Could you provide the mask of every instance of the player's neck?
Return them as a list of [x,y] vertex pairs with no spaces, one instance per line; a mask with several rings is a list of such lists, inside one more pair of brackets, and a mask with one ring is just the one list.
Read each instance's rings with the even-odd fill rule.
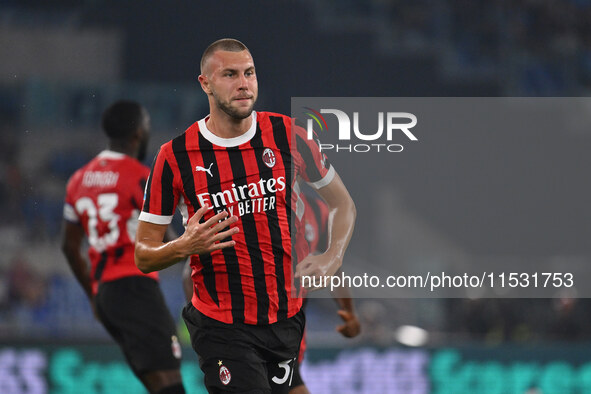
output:
[[111,141],[108,146],[108,150],[115,152],[124,154],[131,157],[135,157],[135,149],[132,147],[128,145]]
[[252,124],[252,116],[242,119],[236,119],[231,117],[221,110],[212,108],[207,124],[208,131],[221,138],[233,138],[238,137],[247,132],[250,128]]

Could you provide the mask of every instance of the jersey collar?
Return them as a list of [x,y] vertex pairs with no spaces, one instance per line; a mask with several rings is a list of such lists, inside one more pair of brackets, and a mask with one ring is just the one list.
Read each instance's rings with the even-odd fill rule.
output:
[[206,125],[206,120],[210,117],[208,116],[198,121],[199,130],[204,138],[213,144],[224,147],[234,147],[240,145],[249,141],[253,138],[256,132],[257,124],[257,119],[256,112],[253,110],[251,115],[252,119],[251,127],[243,134],[237,137],[229,138],[223,138],[218,136],[214,134],[208,129]]
[[126,155],[122,153],[113,151],[111,150],[104,150],[99,153],[97,157],[101,158],[110,159],[123,159]]

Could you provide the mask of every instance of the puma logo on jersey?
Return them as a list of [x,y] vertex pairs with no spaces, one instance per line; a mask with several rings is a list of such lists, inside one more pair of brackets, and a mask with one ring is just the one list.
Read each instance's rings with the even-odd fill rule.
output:
[[212,178],[213,176],[211,170],[213,164],[212,162],[208,168],[206,168],[198,165],[195,167],[195,171],[200,171],[207,172]]

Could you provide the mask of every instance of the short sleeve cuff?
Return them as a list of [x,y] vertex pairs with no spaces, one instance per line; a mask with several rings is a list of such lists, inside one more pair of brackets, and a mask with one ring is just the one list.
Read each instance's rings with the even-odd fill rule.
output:
[[76,213],[74,208],[69,204],[65,204],[63,210],[63,215],[64,219],[70,222],[77,223],[79,222],[79,219]]
[[326,175],[321,179],[315,182],[308,182],[308,183],[312,188],[316,189],[320,189],[328,185],[333,179],[336,173],[336,172],[333,166],[331,165]]
[[153,214],[146,212],[142,211],[139,216],[138,220],[155,224],[163,225],[167,225],[171,223],[173,218],[173,216],[165,216]]

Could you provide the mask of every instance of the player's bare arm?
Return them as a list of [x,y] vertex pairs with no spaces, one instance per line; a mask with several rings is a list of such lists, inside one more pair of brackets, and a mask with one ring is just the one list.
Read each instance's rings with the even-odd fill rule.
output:
[[81,252],[82,243],[85,235],[82,226],[76,223],[74,223],[64,220],[62,238],[62,250],[67,259],[69,265],[76,278],[82,287],[89,299],[92,299],[92,290],[89,272],[89,265]]
[[297,265],[296,272],[296,277],[308,276],[315,277],[330,276],[335,274],[342,264],[343,257],[353,232],[356,215],[356,210],[355,205],[346,188],[339,176],[336,173],[334,178],[328,185],[317,190],[318,194],[326,201],[329,209],[329,244],[327,249],[323,254],[317,255],[310,255],[304,259]]
[[352,338],[358,335],[361,331],[361,326],[355,311],[354,304],[351,292],[349,288],[341,285],[342,286],[335,287],[331,294],[333,298],[339,307],[337,313],[343,321],[343,324],[337,326],[336,329],[341,335],[348,338]]
[[83,240],[85,236],[84,230],[80,224],[71,222],[64,220],[62,228],[63,228],[62,239],[62,250],[75,277],[82,287],[88,298],[94,311],[95,311],[94,306],[92,288],[89,271],[89,265],[87,261],[83,256],[81,251]]
[[344,323],[336,327],[336,330],[342,335],[349,338],[355,337],[359,334],[361,330],[361,326],[356,314],[354,310],[353,302],[352,298],[336,298],[337,303],[339,304],[340,308],[336,313],[340,316]]
[[225,238],[230,237],[240,230],[236,227],[225,230],[224,229],[239,220],[236,216],[229,217],[227,212],[218,213],[203,223],[199,222],[209,207],[204,205],[189,219],[185,232],[178,238],[167,243],[163,242],[167,226],[141,221],[139,223],[136,235],[135,260],[137,267],[144,273],[161,270],[177,263],[193,255],[208,253],[235,245],[235,241],[220,242]]

